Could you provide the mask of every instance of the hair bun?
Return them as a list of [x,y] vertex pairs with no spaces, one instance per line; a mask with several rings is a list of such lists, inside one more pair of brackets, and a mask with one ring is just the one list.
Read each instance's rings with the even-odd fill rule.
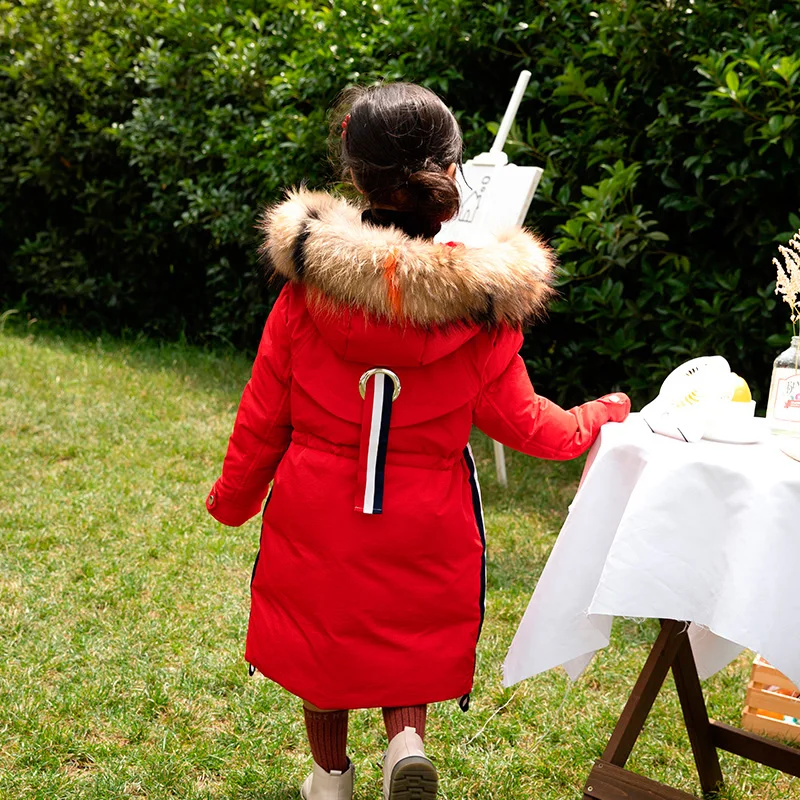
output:
[[456,181],[440,168],[434,166],[434,169],[424,169],[411,173],[407,179],[408,203],[408,211],[414,211],[437,222],[443,222],[451,218],[458,212],[459,204],[459,194]]

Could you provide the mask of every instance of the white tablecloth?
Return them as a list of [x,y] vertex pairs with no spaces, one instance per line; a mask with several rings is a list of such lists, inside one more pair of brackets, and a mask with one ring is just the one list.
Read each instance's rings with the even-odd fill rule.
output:
[[783,454],[767,435],[761,444],[684,443],[652,433],[636,414],[622,424],[605,424],[589,456],[578,493],[509,650],[504,667],[504,684],[510,685],[561,664],[574,681],[586,667],[597,649],[608,646],[613,616],[663,618],[691,621],[690,638],[701,679],[724,667],[746,647],[758,652],[800,686],[800,464]]

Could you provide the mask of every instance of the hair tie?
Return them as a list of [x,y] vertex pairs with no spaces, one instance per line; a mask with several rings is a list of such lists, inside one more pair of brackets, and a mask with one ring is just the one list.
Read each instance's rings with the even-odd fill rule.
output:
[[345,137],[346,131],[351,115],[348,113],[344,118],[341,123],[342,131],[341,135],[343,140]]

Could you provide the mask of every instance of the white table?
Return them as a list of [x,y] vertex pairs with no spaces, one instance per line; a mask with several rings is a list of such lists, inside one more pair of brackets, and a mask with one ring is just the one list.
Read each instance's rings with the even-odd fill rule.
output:
[[741,445],[702,442],[689,444],[653,434],[636,414],[623,423],[605,425],[589,456],[578,493],[511,646],[503,669],[506,686],[561,664],[575,680],[598,649],[608,645],[613,616],[661,618],[662,629],[606,751],[587,782],[586,798],[646,797],[685,798],[689,796],[622,770],[669,668],[673,669],[704,792],[713,790],[722,780],[715,748],[724,748],[800,776],[800,752],[708,720],[698,677],[707,677],[723,667],[745,647],[755,650],[800,685],[800,465],[782,453],[766,434],[764,443]]

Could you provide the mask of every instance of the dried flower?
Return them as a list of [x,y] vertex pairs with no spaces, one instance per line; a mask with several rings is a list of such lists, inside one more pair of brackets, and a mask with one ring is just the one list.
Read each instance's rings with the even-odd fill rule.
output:
[[800,327],[800,231],[798,231],[789,242],[789,247],[779,246],[779,252],[783,257],[786,264],[781,264],[777,258],[772,259],[777,269],[776,294],[781,294],[785,302],[791,307],[791,318],[794,334],[797,335]]

